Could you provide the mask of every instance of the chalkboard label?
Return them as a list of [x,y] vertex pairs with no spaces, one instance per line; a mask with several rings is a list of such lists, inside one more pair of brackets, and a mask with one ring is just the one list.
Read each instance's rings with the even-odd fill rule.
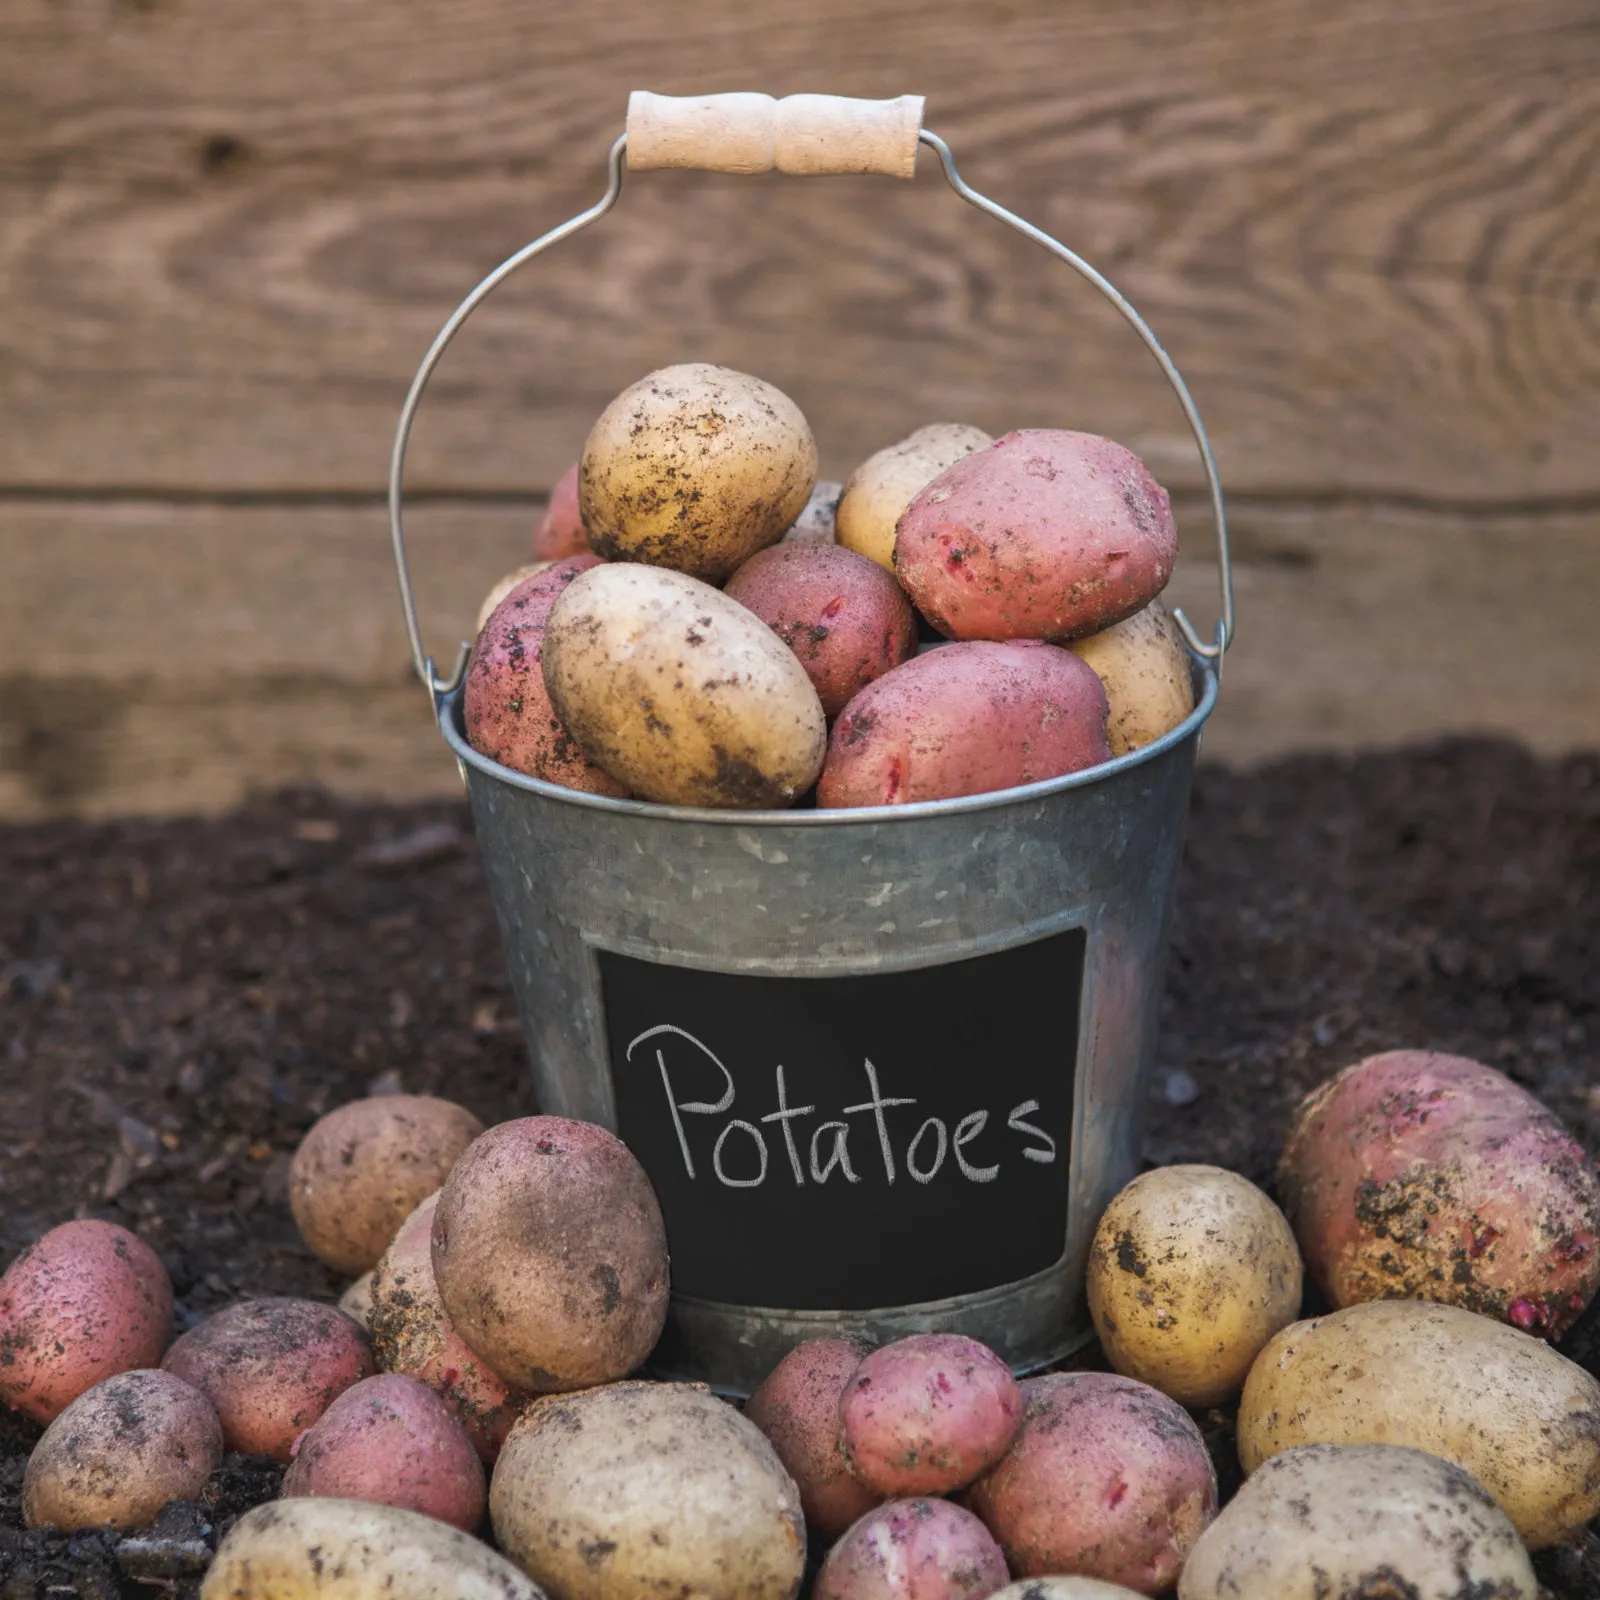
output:
[[725,1303],[773,1308],[856,1310],[912,1304],[999,1287],[1051,1267],[1064,1253],[1071,1123],[1085,936],[1075,929],[997,953],[910,971],[867,976],[791,978],[707,972],[598,952],[620,1134],[644,1165],[664,1207],[675,1292]]

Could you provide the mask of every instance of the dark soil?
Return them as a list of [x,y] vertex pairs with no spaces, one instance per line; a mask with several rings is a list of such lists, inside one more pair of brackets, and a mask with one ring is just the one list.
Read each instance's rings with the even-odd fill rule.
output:
[[[239,1296],[284,1292],[332,1299],[344,1286],[299,1244],[284,1201],[290,1152],[317,1114],[347,1099],[388,1088],[445,1093],[491,1121],[528,1112],[522,1047],[466,810],[458,805],[364,806],[293,793],[217,820],[34,825],[0,832],[0,1263],[55,1222],[93,1214],[133,1227],[161,1253],[175,1282],[180,1328]],[[1542,1096],[1600,1154],[1600,755],[1543,763],[1504,743],[1459,742],[1396,754],[1291,760],[1250,776],[1203,770],[1193,806],[1150,1123],[1149,1159],[1216,1161],[1268,1182],[1288,1112],[1305,1088],[1367,1052],[1408,1044],[1466,1053],[1495,1065]],[[0,1598],[196,1593],[194,1566],[239,1512],[275,1491],[271,1465],[230,1459],[199,1504],[180,1505],[143,1541],[23,1533],[18,1502],[32,1426],[0,1411]],[[1600,1596],[1600,1540],[1541,1558],[1541,1576],[1561,1600]],[[1203,1419],[1227,1469],[1227,1418]]]

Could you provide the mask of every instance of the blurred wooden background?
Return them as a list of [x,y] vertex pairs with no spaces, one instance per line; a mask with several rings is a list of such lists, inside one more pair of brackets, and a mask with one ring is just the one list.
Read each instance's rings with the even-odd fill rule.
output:
[[[1386,743],[1461,728],[1513,733],[1549,750],[1600,739],[1600,10],[1586,0],[797,0],[789,6],[548,0],[7,0],[0,12],[0,816],[219,807],[263,786],[305,780],[400,797],[455,784],[407,664],[383,532],[382,488],[394,416],[418,358],[459,296],[506,253],[597,197],[629,88],[920,93],[971,182],[1075,245],[1130,293],[1184,369],[1215,437],[1237,533],[1240,635],[1208,753],[1246,761],[1297,747]],[[810,415],[831,476],[925,420],[1090,427],[1137,448],[1179,497],[1188,545],[1178,593],[1208,620],[1215,610],[1197,467],[1175,403],[1116,315],[1045,257],[957,202],[924,161],[916,183],[652,174],[630,182],[617,214],[514,282],[472,323],[435,381],[413,444],[411,537],[430,644],[447,656],[491,580],[519,560],[543,494],[609,396],[651,367],[682,359],[724,360],[778,382]]]

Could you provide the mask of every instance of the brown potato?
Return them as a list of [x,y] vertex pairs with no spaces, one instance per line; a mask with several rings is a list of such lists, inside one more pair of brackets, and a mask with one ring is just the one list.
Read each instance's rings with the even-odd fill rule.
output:
[[545,510],[532,536],[532,555],[539,560],[556,560],[587,552],[588,544],[580,510],[578,490],[579,464],[575,462],[560,477],[553,488]]
[[836,513],[837,542],[893,572],[896,523],[922,488],[956,462],[992,444],[991,436],[976,427],[955,423],[935,423],[919,429],[901,441],[875,453],[857,467],[845,485]]
[[1070,641],[1068,648],[1093,668],[1106,690],[1109,708],[1108,735],[1112,757],[1124,755],[1159,738],[1191,715],[1195,704],[1190,658],[1177,625],[1158,598],[1130,617],[1092,635]]

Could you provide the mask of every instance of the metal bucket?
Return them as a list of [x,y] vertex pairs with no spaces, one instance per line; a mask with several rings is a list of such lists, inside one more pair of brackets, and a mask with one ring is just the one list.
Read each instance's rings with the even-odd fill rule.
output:
[[1209,479],[1222,559],[1224,616],[1209,644],[1177,613],[1194,656],[1195,712],[1156,743],[1088,771],[1001,792],[922,804],[841,811],[731,812],[614,800],[529,779],[479,755],[466,743],[461,707],[465,647],[448,679],[423,654],[404,556],[400,510],[405,445],[416,404],[437,360],[466,315],[519,264],[608,211],[620,192],[626,138],[614,145],[605,199],[501,265],[458,309],[425,359],[402,414],[390,478],[391,527],[413,655],[469,792],[533,1069],[536,1107],[614,1128],[644,1164],[661,1199],[672,1253],[673,1304],[650,1370],[745,1394],[802,1338],[860,1332],[880,1341],[931,1328],[967,1332],[1024,1371],[1062,1358],[1090,1335],[1082,1291],[1086,1249],[1103,1206],[1137,1171],[1146,1082],[1155,1047],[1168,926],[1193,765],[1233,622],[1220,487],[1200,418],[1169,359],[1121,296],[1068,250],[966,187],[942,141],[922,131],[958,193],[1050,249],[1112,298],[1163,365],[1189,418]]

